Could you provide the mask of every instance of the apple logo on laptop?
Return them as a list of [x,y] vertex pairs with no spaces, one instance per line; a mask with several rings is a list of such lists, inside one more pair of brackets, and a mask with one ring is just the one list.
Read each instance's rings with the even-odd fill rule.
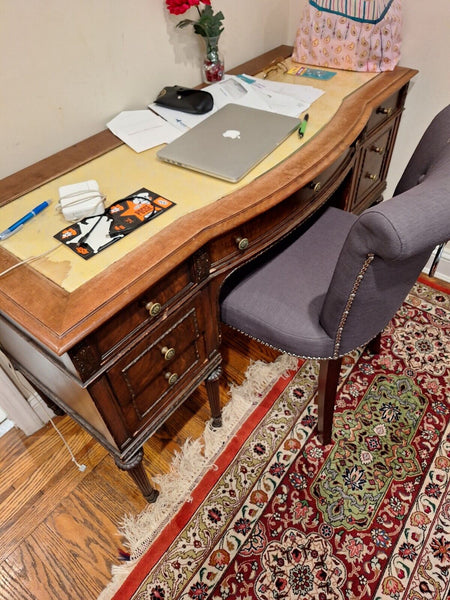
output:
[[231,129],[228,129],[230,130],[226,130],[223,134],[222,133],[223,137],[233,139],[240,139],[240,131]]

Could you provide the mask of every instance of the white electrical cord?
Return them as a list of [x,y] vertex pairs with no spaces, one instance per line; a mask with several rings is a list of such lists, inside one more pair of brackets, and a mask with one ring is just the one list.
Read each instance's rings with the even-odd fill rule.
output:
[[78,463],[69,445],[65,439],[63,435],[57,427],[52,418],[50,418],[50,421],[52,425],[60,437],[67,449],[70,455],[72,460],[81,472],[84,472],[86,469],[86,465]]
[[78,463],[70,446],[54,422],[49,412],[48,408],[42,398],[40,398],[41,405],[48,417],[50,422],[57,433],[63,442],[68,451],[70,455],[72,460],[81,472],[84,472],[86,469],[86,465]]
[[[64,217],[67,221],[76,222],[88,217],[103,214],[105,210],[104,203],[106,197],[98,191],[89,192],[83,191],[79,191],[66,194],[64,196],[60,196],[60,200],[56,207],[58,211],[62,213]],[[70,187],[74,186],[66,186]]]
[[59,246],[55,246],[39,255],[30,257],[19,262],[0,273],[0,277],[4,276],[5,275],[21,265],[26,264],[43,257],[57,249],[61,247],[61,245],[57,245]]

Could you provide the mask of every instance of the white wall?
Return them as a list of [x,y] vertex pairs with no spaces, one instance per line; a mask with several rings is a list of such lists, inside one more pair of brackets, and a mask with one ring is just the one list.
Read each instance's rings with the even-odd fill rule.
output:
[[[0,178],[5,176],[105,128],[106,122],[122,110],[143,108],[153,99],[163,86],[172,84],[195,85],[201,81],[200,64],[202,41],[191,29],[175,30],[175,24],[182,18],[169,15],[163,0],[0,0],[0,119],[1,145]],[[288,29],[289,3],[285,0],[213,0],[214,8],[225,13],[225,29],[221,41],[226,67],[230,68],[289,40]],[[189,12],[195,18],[195,8]]]
[[[123,109],[144,108],[166,84],[194,85],[200,81],[201,40],[189,30],[179,30],[174,27],[179,18],[168,14],[163,0],[0,0],[0,130],[1,134],[0,177],[5,176],[103,129],[107,121]],[[411,87],[388,180],[388,195],[391,193],[414,147],[433,115],[450,101],[450,80],[447,69],[449,50],[450,12],[447,0],[433,0],[431,8],[421,0],[407,0],[404,4],[404,43],[401,63],[421,70]],[[221,40],[222,50],[229,68],[280,44],[292,44],[305,0],[213,0],[214,8],[224,10],[226,27]]]
[[387,198],[391,195],[417,143],[434,116],[442,109],[450,103],[450,77],[448,73],[448,64],[450,53],[450,8],[448,0],[434,0],[425,4],[422,0],[405,0],[403,4],[403,37],[401,65],[418,69],[419,72],[410,85],[405,111],[402,119],[388,179]]

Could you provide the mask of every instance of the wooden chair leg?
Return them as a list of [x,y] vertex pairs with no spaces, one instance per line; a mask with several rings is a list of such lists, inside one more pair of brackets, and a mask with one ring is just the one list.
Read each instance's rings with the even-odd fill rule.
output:
[[320,361],[319,381],[318,392],[318,431],[320,440],[325,446],[331,442],[334,408],[342,358]]
[[445,242],[437,247],[435,255],[428,274],[430,277],[434,277],[439,262],[442,256],[444,248],[445,248]]
[[380,354],[381,350],[381,338],[382,332],[381,332],[367,344],[367,348],[371,354]]

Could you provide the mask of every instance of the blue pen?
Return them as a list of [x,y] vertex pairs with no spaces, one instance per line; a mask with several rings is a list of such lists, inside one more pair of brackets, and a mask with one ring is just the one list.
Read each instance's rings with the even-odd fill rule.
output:
[[0,241],[4,240],[20,229],[23,225],[25,223],[49,206],[50,202],[48,201],[44,201],[33,209],[28,213],[16,222],[0,233]]
[[188,127],[179,117],[178,119],[177,117],[176,122],[179,124],[183,127],[185,128],[189,128]]

